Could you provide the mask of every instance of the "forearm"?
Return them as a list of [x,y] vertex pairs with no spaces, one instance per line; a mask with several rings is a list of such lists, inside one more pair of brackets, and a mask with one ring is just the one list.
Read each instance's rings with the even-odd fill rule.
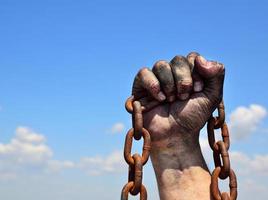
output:
[[[211,199],[210,196],[210,179],[211,177],[206,164],[202,155],[200,147],[197,139],[193,137],[192,133],[190,137],[182,140],[180,137],[175,136],[161,141],[162,142],[153,141],[152,145],[151,158],[157,179],[160,198],[162,200],[207,200]],[[197,137],[197,134],[194,134],[194,137]]]

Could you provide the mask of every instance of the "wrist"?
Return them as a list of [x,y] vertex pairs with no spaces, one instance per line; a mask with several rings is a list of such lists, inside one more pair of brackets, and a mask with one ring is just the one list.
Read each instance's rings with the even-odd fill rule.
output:
[[207,166],[202,155],[198,139],[199,134],[190,134],[184,135],[178,134],[174,134],[174,135],[160,141],[153,141],[152,143],[151,158],[155,172],[158,185],[159,192],[161,200],[168,200],[197,199],[201,199],[208,200],[210,197],[209,187],[210,183],[210,174],[208,170]]
[[208,169],[202,154],[201,149],[199,142],[199,132],[197,133],[170,133],[168,137],[162,139],[157,141],[152,141],[151,147],[152,145],[150,156],[156,170],[159,170],[167,168],[177,169],[181,171],[188,168],[192,166],[200,166],[208,171]]

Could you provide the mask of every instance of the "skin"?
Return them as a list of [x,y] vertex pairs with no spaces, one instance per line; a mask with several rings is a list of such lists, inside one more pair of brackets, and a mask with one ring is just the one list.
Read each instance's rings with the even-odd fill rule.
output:
[[143,68],[139,71],[134,80],[132,93],[136,99],[140,100],[143,107],[150,107],[151,102],[162,102],[158,106],[143,114],[144,127],[150,132],[152,143],[150,157],[154,168],[161,200],[191,200],[196,199],[203,200],[207,200],[211,199],[210,190],[210,180],[211,176],[207,166],[202,155],[199,142],[199,132],[218,105],[222,98],[224,75],[225,71],[223,65],[217,62],[206,60],[197,53],[190,53],[187,57],[179,56],[175,56],[170,62],[162,61],[158,61],[151,70],[147,68]]

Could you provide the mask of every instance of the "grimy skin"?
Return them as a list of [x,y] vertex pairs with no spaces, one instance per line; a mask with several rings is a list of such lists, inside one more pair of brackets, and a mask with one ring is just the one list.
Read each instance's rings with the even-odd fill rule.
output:
[[144,113],[144,127],[151,133],[152,145],[150,156],[154,168],[161,200],[211,200],[210,187],[210,180],[211,176],[207,166],[202,155],[199,142],[199,132],[218,105],[222,98],[224,77],[224,66],[217,62],[211,61],[207,61],[197,53],[190,53],[187,57],[179,56],[174,57],[169,63],[165,61],[158,61],[151,70],[147,68],[142,68],[135,77],[132,94],[141,101],[142,105],[146,107],[153,101],[158,101],[162,103],[148,112]]

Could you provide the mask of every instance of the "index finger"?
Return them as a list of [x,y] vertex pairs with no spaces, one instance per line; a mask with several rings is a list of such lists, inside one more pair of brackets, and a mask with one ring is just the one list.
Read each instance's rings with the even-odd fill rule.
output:
[[167,98],[161,90],[160,84],[158,80],[154,74],[150,69],[146,68],[142,68],[138,73],[136,76],[133,84],[132,93],[133,94],[135,98],[140,98],[144,96],[150,95],[160,102],[165,100]]

